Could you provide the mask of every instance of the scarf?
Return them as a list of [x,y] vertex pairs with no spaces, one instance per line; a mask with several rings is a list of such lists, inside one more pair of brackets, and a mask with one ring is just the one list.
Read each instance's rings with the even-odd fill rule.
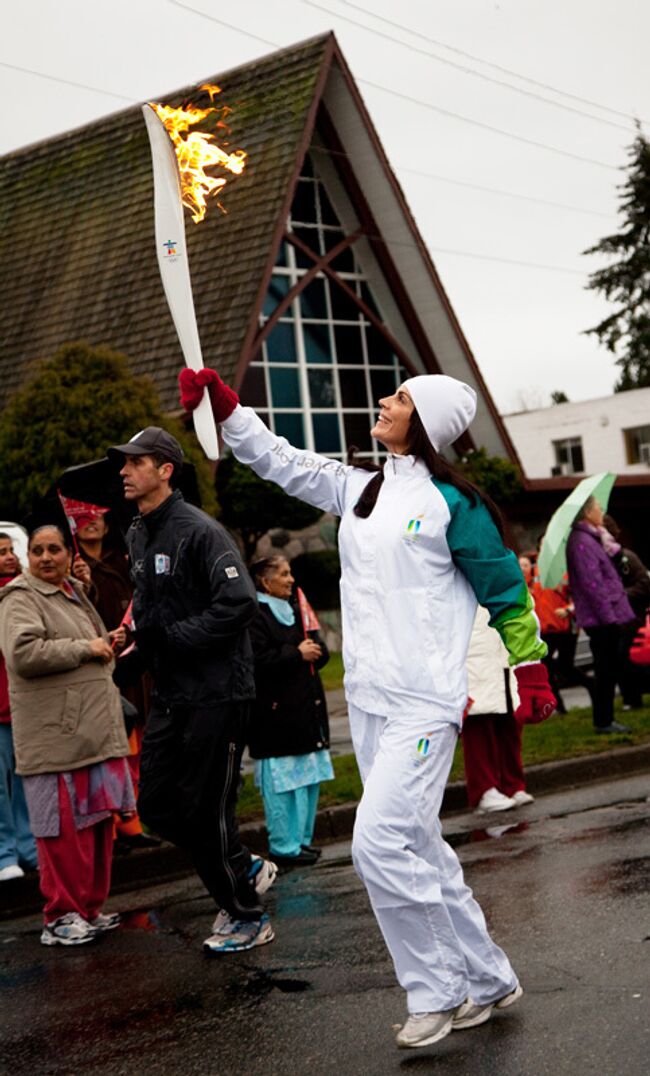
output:
[[285,626],[293,626],[295,622],[295,613],[293,608],[289,602],[285,600],[265,593],[257,592],[258,601],[268,605],[273,615],[278,622]]

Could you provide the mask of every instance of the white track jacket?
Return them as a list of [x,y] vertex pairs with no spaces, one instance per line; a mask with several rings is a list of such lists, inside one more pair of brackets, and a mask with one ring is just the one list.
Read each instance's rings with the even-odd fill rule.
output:
[[423,462],[409,456],[390,456],[384,466],[384,480],[374,510],[366,520],[352,512],[371,473],[296,447],[269,431],[252,409],[239,406],[222,425],[224,439],[240,462],[250,465],[260,477],[274,481],[289,494],[340,517],[341,598],[346,699],[361,710],[380,715],[412,715],[415,724],[434,717],[460,725],[467,699],[466,656],[478,599],[487,608],[509,651],[511,664],[539,660],[546,648],[539,638],[529,595],[514,554],[506,549],[483,502],[473,503],[453,486],[434,480]]

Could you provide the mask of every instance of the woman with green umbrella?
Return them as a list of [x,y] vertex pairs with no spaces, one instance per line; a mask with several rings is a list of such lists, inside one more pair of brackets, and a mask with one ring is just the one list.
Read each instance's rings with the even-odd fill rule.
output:
[[584,629],[589,637],[594,663],[595,690],[593,696],[593,721],[596,732],[604,734],[629,731],[627,727],[614,720],[614,694],[619,672],[620,636],[624,627],[634,620],[634,613],[627,598],[622,580],[612,559],[621,548],[603,526],[603,506],[593,494],[587,499],[578,513],[567,542],[566,555],[570,586],[578,625]]

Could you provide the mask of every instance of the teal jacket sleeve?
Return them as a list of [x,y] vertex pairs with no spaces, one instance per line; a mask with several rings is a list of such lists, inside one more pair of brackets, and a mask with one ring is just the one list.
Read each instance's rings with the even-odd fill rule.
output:
[[514,552],[506,548],[488,509],[479,498],[474,504],[453,485],[433,480],[448,506],[451,518],[447,530],[447,540],[453,561],[467,579],[475,593],[479,604],[490,612],[490,625],[498,631],[508,652],[510,665],[539,661],[546,655],[547,647],[541,639],[531,596]]

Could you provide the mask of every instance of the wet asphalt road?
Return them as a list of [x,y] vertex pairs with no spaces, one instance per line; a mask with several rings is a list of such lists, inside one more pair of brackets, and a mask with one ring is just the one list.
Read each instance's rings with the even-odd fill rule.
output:
[[517,968],[526,992],[522,1001],[481,1028],[455,1033],[437,1045],[420,1050],[397,1051],[392,1027],[404,1019],[404,1000],[361,887],[350,864],[348,844],[330,845],[317,868],[284,874],[271,892],[269,905],[277,935],[275,943],[248,953],[206,960],[200,946],[212,920],[210,903],[193,879],[120,897],[124,926],[95,945],[76,949],[45,949],[38,944],[38,920],[26,919],[0,925],[0,1071],[12,1076],[91,1073],[95,1076],[201,1076],[336,1074],[434,1073],[438,1076],[583,1076],[646,1076],[650,1066],[650,778],[637,778],[546,797],[523,811],[491,817],[487,823],[465,814],[445,823],[495,935]]

